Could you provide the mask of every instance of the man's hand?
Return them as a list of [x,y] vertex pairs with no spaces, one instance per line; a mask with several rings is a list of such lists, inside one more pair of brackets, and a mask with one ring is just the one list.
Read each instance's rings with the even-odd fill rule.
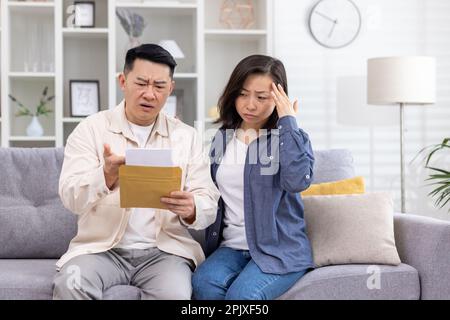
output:
[[168,209],[172,212],[176,214],[183,219],[189,224],[192,224],[195,220],[196,216],[195,207],[194,197],[192,193],[188,192],[180,191],[175,191],[170,193],[170,197],[162,197],[161,202],[167,205]]
[[104,144],[104,171],[105,179],[107,187],[111,190],[117,181],[119,177],[119,166],[125,164],[125,157],[116,155],[112,153],[111,148],[108,144]]

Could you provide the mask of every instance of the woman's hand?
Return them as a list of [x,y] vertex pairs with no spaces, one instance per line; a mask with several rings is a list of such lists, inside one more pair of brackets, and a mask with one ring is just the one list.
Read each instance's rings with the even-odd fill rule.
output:
[[170,193],[170,197],[162,197],[160,201],[166,205],[170,211],[176,214],[181,218],[185,220],[188,224],[192,224],[195,220],[196,217],[195,204],[193,193],[181,191],[175,191]]
[[291,116],[295,116],[298,110],[298,100],[295,100],[293,104],[290,101],[284,90],[280,84],[276,85],[272,82],[272,89],[271,93],[274,100],[279,118],[291,115]]

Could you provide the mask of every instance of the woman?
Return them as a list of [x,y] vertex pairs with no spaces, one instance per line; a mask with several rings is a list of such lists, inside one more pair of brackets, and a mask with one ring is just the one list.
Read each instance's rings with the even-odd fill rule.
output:
[[219,101],[221,127],[213,140],[211,148],[211,174],[221,193],[216,222],[206,230],[206,252],[209,256],[193,275],[193,294],[195,299],[229,299],[233,300],[252,299],[275,299],[285,292],[308,271],[313,268],[311,248],[305,232],[305,223],[303,217],[303,203],[298,193],[308,188],[311,182],[314,158],[308,135],[297,126],[295,115],[298,108],[298,102],[291,103],[287,95],[288,89],[285,69],[281,61],[265,55],[252,55],[242,60],[235,68]]

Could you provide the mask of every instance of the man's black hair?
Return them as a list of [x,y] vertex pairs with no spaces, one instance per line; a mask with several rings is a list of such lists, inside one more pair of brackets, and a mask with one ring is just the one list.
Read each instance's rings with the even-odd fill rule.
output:
[[173,78],[175,67],[177,65],[172,55],[166,50],[162,47],[158,45],[154,44],[143,44],[139,46],[128,50],[126,56],[124,68],[123,72],[126,74],[132,70],[136,59],[141,59],[163,64],[169,66],[170,70],[170,76]]

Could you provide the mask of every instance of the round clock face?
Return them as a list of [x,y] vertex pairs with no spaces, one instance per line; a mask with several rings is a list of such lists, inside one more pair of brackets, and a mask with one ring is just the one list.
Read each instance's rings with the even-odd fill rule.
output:
[[361,25],[361,17],[358,7],[350,0],[321,0],[315,5],[310,14],[309,21],[309,26],[311,33],[317,42],[326,47],[333,48],[341,48],[351,43],[359,33]]

